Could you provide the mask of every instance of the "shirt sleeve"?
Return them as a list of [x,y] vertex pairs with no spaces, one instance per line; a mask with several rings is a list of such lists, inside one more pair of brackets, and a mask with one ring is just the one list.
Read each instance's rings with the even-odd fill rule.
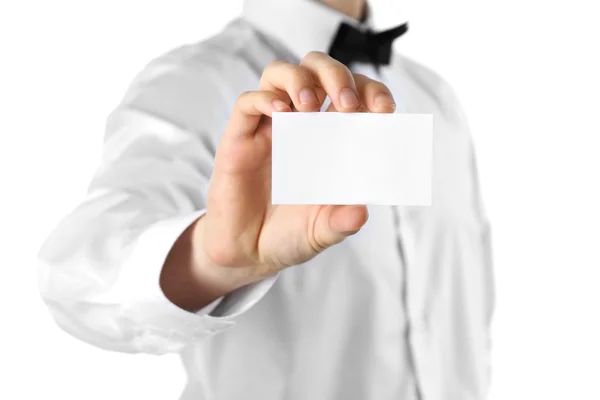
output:
[[166,298],[159,285],[159,278],[165,260],[174,243],[187,227],[204,213],[208,183],[211,176],[218,132],[224,125],[227,105],[217,80],[207,71],[207,78],[191,72],[172,61],[149,66],[133,83],[123,101],[108,119],[101,162],[94,175],[82,202],[58,224],[46,240],[37,255],[40,292],[58,325],[74,336],[95,346],[114,351],[160,354],[178,351],[191,343],[234,326],[236,317],[248,310],[262,298],[276,280],[274,276],[239,289],[219,299],[195,314],[179,308]]

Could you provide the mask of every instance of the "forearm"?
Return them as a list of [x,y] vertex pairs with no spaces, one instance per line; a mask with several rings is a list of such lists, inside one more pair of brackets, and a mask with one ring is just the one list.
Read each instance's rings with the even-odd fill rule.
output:
[[[166,299],[159,286],[159,278],[166,257],[178,237],[200,215],[202,211],[185,210],[170,216],[156,214],[147,196],[132,195],[119,190],[109,191],[93,191],[87,199],[61,221],[46,240],[37,255],[41,295],[56,321],[64,330],[86,342],[105,349],[128,352],[164,353],[186,345],[196,333],[187,328],[204,322],[203,318],[178,308]],[[177,332],[177,337],[169,337],[171,330]],[[144,338],[150,333],[154,339],[150,341]]]
[[[40,292],[55,320],[64,330],[86,342],[109,350],[160,354],[179,351],[195,341],[232,327],[236,318],[254,305],[273,286],[276,276],[248,285],[246,280],[234,278],[244,271],[239,268],[233,276],[228,269],[201,268],[198,243],[202,242],[201,222],[206,206],[207,189],[214,163],[212,131],[223,122],[218,120],[225,103],[214,94],[221,92],[217,82],[183,68],[174,68],[171,58],[155,62],[140,74],[123,100],[107,121],[102,160],[88,188],[88,195],[53,231],[40,250],[37,258]],[[216,317],[199,311],[201,306],[234,291],[235,296],[225,296]],[[185,108],[189,104],[204,104],[204,95],[212,96],[207,106]]]

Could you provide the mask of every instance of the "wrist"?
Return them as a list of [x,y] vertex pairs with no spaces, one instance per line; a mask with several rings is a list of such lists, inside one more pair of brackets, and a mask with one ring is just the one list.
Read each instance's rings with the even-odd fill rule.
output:
[[179,307],[191,312],[196,312],[220,297],[224,296],[242,286],[242,284],[223,273],[217,273],[218,267],[209,262],[203,251],[202,241],[196,236],[201,233],[203,217],[200,217],[181,234],[174,244],[165,261],[160,278],[160,285],[163,292],[170,301]]
[[203,281],[222,292],[230,292],[256,281],[251,275],[252,268],[241,266],[222,266],[213,261],[205,250],[204,241],[206,225],[205,214],[194,223],[192,235],[192,240],[194,244],[193,267],[194,273],[197,280]]

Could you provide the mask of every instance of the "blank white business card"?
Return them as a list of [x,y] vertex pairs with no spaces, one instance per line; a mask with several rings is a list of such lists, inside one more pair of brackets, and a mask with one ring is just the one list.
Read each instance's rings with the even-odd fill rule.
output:
[[272,138],[272,204],[350,204],[424,206],[431,205],[433,116],[429,114],[399,114],[316,112],[311,113],[289,112],[273,113]]

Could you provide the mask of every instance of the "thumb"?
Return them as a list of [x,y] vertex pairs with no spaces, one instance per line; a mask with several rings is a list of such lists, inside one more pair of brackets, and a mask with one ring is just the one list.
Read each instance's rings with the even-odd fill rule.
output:
[[315,229],[314,234],[316,242],[324,247],[328,247],[338,243],[345,239],[345,238],[358,232],[366,222],[368,218],[368,211],[366,205],[337,205],[333,206],[326,206],[326,209],[321,212],[315,224]]

